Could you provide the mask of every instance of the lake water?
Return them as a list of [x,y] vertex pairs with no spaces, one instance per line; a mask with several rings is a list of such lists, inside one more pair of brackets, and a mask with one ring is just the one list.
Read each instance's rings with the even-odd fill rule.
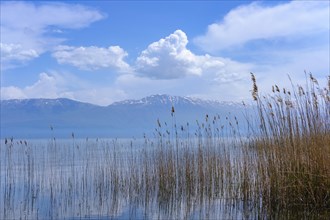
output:
[[[0,218],[5,219],[126,219],[155,219],[184,218],[193,219],[232,216],[240,217],[244,214],[236,208],[234,212],[232,207],[224,207],[225,202],[222,198],[202,199],[197,197],[185,198],[178,198],[172,197],[168,200],[160,200],[157,195],[157,190],[145,192],[146,188],[141,183],[143,177],[144,157],[151,157],[146,161],[152,162],[159,147],[159,140],[137,139],[133,140],[123,139],[71,139],[58,140],[54,139],[44,140],[1,140],[0,159],[0,196]],[[134,188],[133,184],[141,184]],[[183,144],[176,146],[182,148]]]
[[243,201],[241,194],[237,193],[235,182],[228,182],[226,175],[231,176],[230,181],[237,170],[233,172],[227,169],[228,164],[238,164],[233,169],[238,169],[240,165],[241,150],[232,139],[174,139],[167,138],[149,139],[73,139],[27,140],[1,140],[0,157],[0,219],[228,219],[257,218],[259,214],[258,209],[249,205],[249,200]]

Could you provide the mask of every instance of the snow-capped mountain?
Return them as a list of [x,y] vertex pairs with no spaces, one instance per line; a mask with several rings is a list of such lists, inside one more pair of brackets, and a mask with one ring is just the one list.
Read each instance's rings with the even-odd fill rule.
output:
[[173,104],[173,105],[181,103],[190,103],[190,101],[192,101],[185,97],[175,96],[166,95],[162,95],[156,94],[158,95],[153,95],[137,100],[127,100],[113,103],[112,105],[164,105]]
[[[38,138],[45,138],[49,137],[51,133],[58,137],[69,137],[72,131],[81,137],[90,137],[94,136],[99,137],[141,137],[145,133],[151,134],[157,126],[157,119],[163,122],[172,122],[173,116],[171,115],[172,105],[175,110],[175,120],[178,126],[182,124],[196,124],[196,120],[203,121],[207,113],[209,116],[216,115],[223,117],[230,114],[242,119],[242,104],[236,103],[212,101],[186,97],[163,95],[153,95],[137,100],[127,100],[114,103],[108,106],[99,106],[63,98],[55,99],[34,99],[12,100],[1,100],[1,138],[15,136],[15,137]],[[50,133],[50,127],[55,129]]]
[[22,108],[32,110],[39,110],[43,109],[62,110],[68,109],[83,108],[88,108],[97,107],[94,105],[90,104],[72,100],[65,98],[60,98],[56,99],[20,99],[2,100],[1,103],[1,108],[8,109],[16,110]]
[[212,100],[205,100],[191,97],[181,96],[172,96],[164,94],[156,94],[158,95],[153,95],[137,100],[131,99],[133,100],[127,100],[113,103],[112,105],[175,105],[182,105],[186,104],[191,105],[211,106],[218,107],[228,105],[240,105],[239,103],[235,102],[223,102]]

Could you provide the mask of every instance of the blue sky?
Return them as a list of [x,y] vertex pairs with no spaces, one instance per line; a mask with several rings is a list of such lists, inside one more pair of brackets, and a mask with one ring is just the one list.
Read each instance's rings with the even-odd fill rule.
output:
[[154,94],[167,94],[230,101],[250,100],[250,72],[254,72],[262,92],[269,92],[272,84],[291,87],[287,75],[289,74],[295,83],[303,84],[305,80],[305,70],[314,74],[321,84],[325,84],[330,68],[329,60],[330,24],[330,1],[182,1],[178,2],[170,1],[155,2],[147,1],[105,1],[25,2],[1,1],[1,99],[24,98],[52,98],[65,97],[81,101],[104,105],[126,99],[135,99]]

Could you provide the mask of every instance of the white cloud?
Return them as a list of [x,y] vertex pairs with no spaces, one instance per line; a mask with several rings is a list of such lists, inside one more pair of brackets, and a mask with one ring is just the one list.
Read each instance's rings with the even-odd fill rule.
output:
[[24,63],[28,61],[38,57],[39,53],[35,50],[31,49],[25,49],[19,44],[10,44],[0,43],[1,64],[1,69],[5,69],[9,68],[13,65],[14,65],[13,61]]
[[111,85],[104,87],[87,82],[69,73],[62,73],[54,72],[46,73],[44,72],[39,74],[39,78],[36,82],[31,85],[26,86],[21,88],[16,86],[1,87],[1,100],[12,99],[39,98],[67,98],[100,105],[108,105],[113,102],[122,100],[127,98],[125,91],[120,88]]
[[39,74],[39,78],[36,82],[31,85],[26,86],[21,88],[14,86],[5,87],[1,87],[1,99],[24,98],[56,98],[60,97],[75,98],[71,95],[71,91],[75,90],[77,87],[81,87],[83,86],[78,79],[69,73],[61,74],[55,72],[47,73],[43,72]]
[[4,2],[1,6],[2,8],[1,23],[5,24],[5,25],[14,29],[20,29],[29,28],[32,30],[42,30],[48,26],[55,26],[63,28],[80,28],[88,26],[89,24],[102,18],[104,16],[100,12],[81,5],[72,4],[56,3],[44,3],[37,6],[37,5],[31,3],[21,2]]
[[106,106],[112,103],[117,101],[121,101],[128,98],[126,92],[120,88],[112,87],[114,86],[104,87],[97,87],[90,86],[90,87],[79,90],[73,92],[72,95],[74,99],[103,106]]
[[150,78],[163,79],[179,78],[183,77],[187,75],[201,75],[202,71],[197,63],[196,56],[186,49],[188,41],[186,34],[182,30],[178,30],[164,39],[160,39],[160,40],[149,45],[147,49],[143,51],[137,59],[136,64],[136,71]]
[[130,74],[125,74],[118,77],[114,85],[116,88],[120,88],[125,91],[126,95],[124,98],[137,99],[154,94],[163,94],[198,97],[200,98],[217,100],[234,101],[245,99],[250,97],[249,88],[250,90],[250,76],[247,74],[240,78],[243,80],[231,80],[225,83],[223,79],[222,82],[215,81],[213,77],[200,77],[188,76],[184,78],[156,80],[145,77],[140,77]]
[[227,14],[221,22],[209,25],[206,34],[198,37],[194,39],[194,42],[206,51],[213,52],[229,48],[243,45],[254,40],[279,38],[284,37],[293,37],[312,36],[316,34],[321,35],[325,35],[329,34],[329,17],[330,5],[328,1],[292,1],[288,3],[271,6],[264,6],[258,3],[254,3],[236,8]]
[[65,39],[53,36],[54,32],[60,33],[62,29],[74,29],[86,27],[92,23],[103,18],[105,16],[98,11],[79,5],[59,3],[43,3],[36,5],[31,2],[1,2],[1,11],[0,15],[1,29],[1,52],[5,51],[4,55],[1,55],[1,62],[3,66],[22,61],[27,61],[38,56],[64,40]]
[[63,91],[61,91],[60,87],[60,83],[59,76],[57,75],[53,75],[45,73],[41,73],[39,76],[39,80],[31,86],[27,86],[24,90],[24,92],[27,96],[32,97],[36,97],[42,95],[43,97],[50,98],[56,98],[60,96]]
[[38,53],[34,50],[32,49],[28,50],[24,50],[21,45],[17,44],[8,44],[0,43],[0,45],[1,55],[4,61],[10,60],[13,59],[21,61],[25,61],[38,57]]
[[123,59],[128,55],[126,51],[124,51],[121,47],[117,46],[111,46],[108,48],[102,48],[93,46],[89,47],[80,47],[58,46],[53,54],[53,55],[57,60],[60,64],[69,64],[84,70],[94,70],[102,68],[115,68],[121,71],[129,71],[130,67]]
[[147,49],[143,51],[137,59],[135,69],[137,74],[154,79],[176,79],[188,76],[198,76],[209,77],[206,75],[212,75],[220,82],[236,80],[242,77],[242,69],[247,70],[248,65],[239,63],[219,57],[214,57],[207,54],[205,55],[196,55],[187,49],[188,39],[185,33],[180,30],[176,30],[175,32],[167,37],[149,45]]
[[27,98],[27,97],[21,89],[17,87],[13,86],[9,86],[7,87],[1,87],[1,98],[2,100],[11,99],[22,99]]

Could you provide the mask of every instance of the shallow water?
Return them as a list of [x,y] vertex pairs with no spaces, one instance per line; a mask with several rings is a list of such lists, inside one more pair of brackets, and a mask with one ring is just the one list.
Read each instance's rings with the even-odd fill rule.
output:
[[154,193],[150,194],[140,191],[130,192],[130,184],[124,179],[130,180],[130,168],[139,173],[143,167],[143,155],[154,156],[154,152],[157,147],[157,143],[146,139],[135,140],[121,139],[72,139],[58,140],[7,140],[7,144],[1,139],[0,160],[0,193],[1,197],[0,204],[0,218],[7,219],[79,219],[83,218],[94,219],[117,219],[138,218],[153,219],[180,218],[198,219],[202,217],[214,217],[220,215],[221,200],[203,200],[195,198],[172,198],[168,201],[159,201]]
[[[193,156],[197,156],[199,150],[198,146],[202,145],[210,150],[205,150],[205,154],[216,154],[220,157],[228,155],[230,163],[239,163],[241,150],[230,139],[219,141],[192,139],[179,139],[174,144],[173,140],[147,139],[71,139],[28,140],[1,140],[0,157],[0,219],[142,219],[253,219],[259,217],[258,209],[249,205],[249,201],[243,202],[239,195],[235,198],[226,191],[218,192],[211,186],[206,185],[204,192],[197,191],[197,185],[188,194],[185,188],[181,192],[177,177],[174,190],[162,196],[160,186],[161,182],[156,175],[158,163],[163,160],[178,158],[185,159],[184,155],[188,153]],[[182,165],[181,161],[174,161],[175,166]],[[233,145],[228,145],[229,141]]]

